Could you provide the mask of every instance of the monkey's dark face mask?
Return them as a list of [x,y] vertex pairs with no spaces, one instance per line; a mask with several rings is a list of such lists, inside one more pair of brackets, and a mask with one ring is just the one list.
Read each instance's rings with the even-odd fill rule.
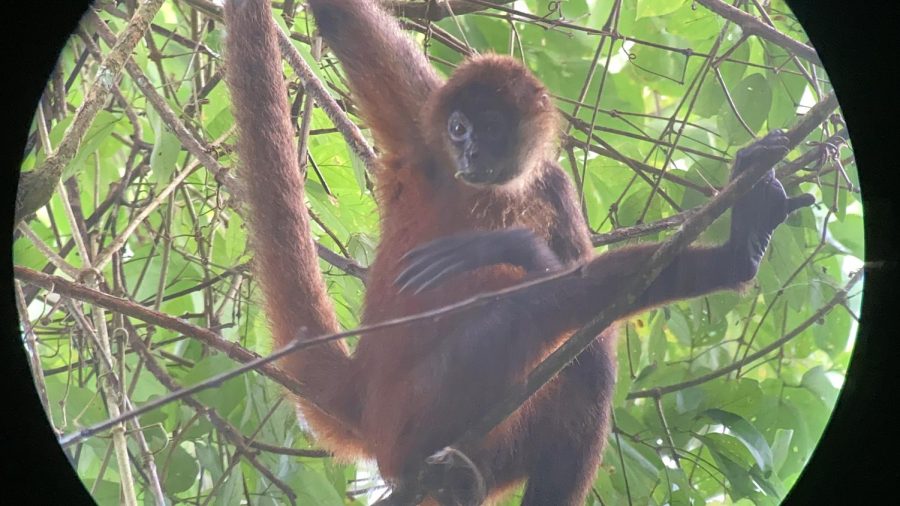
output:
[[515,151],[517,139],[517,124],[512,112],[496,106],[486,108],[466,107],[452,111],[447,120],[447,135],[452,148],[455,165],[455,178],[474,186],[501,185],[512,180],[521,172],[517,167],[517,157]]

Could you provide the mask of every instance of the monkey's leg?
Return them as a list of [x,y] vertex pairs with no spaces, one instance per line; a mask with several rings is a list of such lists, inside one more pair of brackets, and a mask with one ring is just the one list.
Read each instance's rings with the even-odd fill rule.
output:
[[527,463],[529,478],[521,506],[581,506],[595,478],[601,455],[610,427],[609,413],[615,379],[615,358],[612,350],[615,345],[615,329],[608,329],[583,352],[560,374],[560,386],[541,408],[529,438],[536,447],[532,449]]

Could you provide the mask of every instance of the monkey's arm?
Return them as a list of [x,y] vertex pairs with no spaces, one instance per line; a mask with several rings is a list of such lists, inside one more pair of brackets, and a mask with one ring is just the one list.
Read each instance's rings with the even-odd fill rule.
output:
[[432,241],[412,250],[401,258],[407,265],[395,282],[401,291],[410,289],[418,293],[436,285],[452,275],[490,265],[505,263],[520,267],[528,273],[529,277],[558,270],[564,266],[590,257],[592,252],[587,225],[577,204],[578,200],[573,186],[561,169],[555,165],[547,168],[537,184],[536,193],[547,199],[556,217],[549,231],[549,241],[544,241],[525,228],[513,228],[494,231],[482,231],[466,232]]
[[[793,211],[813,203],[813,196],[788,197],[771,169],[733,208],[730,239],[722,246],[710,248],[691,248],[680,255],[664,270],[639,299],[634,310],[639,311],[672,300],[697,296],[721,289],[736,288],[755,276],[774,229]],[[567,301],[554,311],[554,319],[575,326],[582,324],[618,294],[617,289],[624,281],[639,273],[658,245],[647,244],[616,250],[596,257],[587,264],[582,277],[559,279],[548,285],[536,287],[515,297],[520,303],[529,306],[534,302],[551,307],[558,301]],[[492,244],[492,234],[484,234],[470,240],[464,247],[440,248],[440,242],[431,243],[411,252],[416,260],[405,273],[405,289],[418,289],[422,286],[433,286],[441,279],[452,273],[480,266],[479,261],[519,265],[528,268],[520,259],[528,257],[522,250],[536,247],[534,237],[507,236]],[[733,177],[755,164],[765,164],[771,167],[787,153],[787,139],[780,131],[773,131],[769,135],[739,152],[733,170]],[[449,270],[431,270],[428,265],[437,263],[454,268]],[[444,239],[444,244],[453,245],[452,239]],[[423,271],[431,274],[422,276]]]
[[468,232],[438,239],[412,250],[401,258],[401,262],[406,262],[407,266],[395,280],[401,292],[410,289],[416,294],[428,289],[451,275],[473,270],[484,266],[505,263],[521,267],[528,273],[545,273],[557,270],[563,265],[547,244],[528,230],[523,228],[514,228],[495,231],[484,231]]
[[398,154],[410,146],[422,146],[422,131],[417,125],[417,118],[428,96],[441,82],[421,50],[404,34],[395,18],[387,13],[373,0],[308,0],[320,33],[341,62],[355,99],[365,120],[372,129],[378,145],[389,153]]

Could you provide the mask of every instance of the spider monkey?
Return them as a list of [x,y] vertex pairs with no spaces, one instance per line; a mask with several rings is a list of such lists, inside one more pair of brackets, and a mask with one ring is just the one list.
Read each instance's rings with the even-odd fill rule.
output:
[[[524,66],[510,58],[489,54],[468,59],[446,80],[438,76],[422,53],[377,2],[361,0],[308,0],[320,33],[342,65],[355,100],[381,151],[381,167],[375,175],[382,237],[368,274],[363,323],[373,323],[443,306],[481,292],[517,284],[526,276],[589,260],[584,278],[566,279],[466,313],[364,335],[351,356],[342,344],[332,343],[299,351],[280,363],[303,383],[306,393],[297,405],[322,444],[340,458],[374,457],[382,475],[400,490],[423,460],[451,443],[548,354],[617,295],[618,283],[638,273],[656,245],[631,246],[594,257],[588,230],[571,184],[554,159],[559,120],[547,90]],[[338,325],[320,273],[304,203],[304,175],[298,169],[275,28],[267,0],[231,0],[226,3],[228,73],[239,137],[237,146],[257,265],[276,346],[338,330]],[[581,505],[594,478],[609,427],[609,410],[615,374],[615,326],[606,329],[579,357],[474,447],[460,449],[478,472],[483,491],[468,484],[443,484],[460,490],[429,490],[428,504],[481,504],[527,480],[522,505]],[[789,199],[771,172],[734,206],[730,240],[720,247],[688,249],[671,264],[638,302],[635,312],[672,300],[737,287],[754,276],[773,230],[791,211],[812,203],[809,195]],[[734,172],[755,164],[773,165],[787,153],[785,137],[777,131],[738,153]]]

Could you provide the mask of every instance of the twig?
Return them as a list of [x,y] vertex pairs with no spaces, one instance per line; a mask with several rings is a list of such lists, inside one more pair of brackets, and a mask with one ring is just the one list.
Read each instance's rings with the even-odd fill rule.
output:
[[[53,291],[61,295],[90,303],[184,335],[198,340],[224,353],[237,362],[246,363],[260,357],[236,343],[226,340],[217,333],[205,328],[194,325],[183,319],[174,317],[148,308],[127,299],[117,297],[62,278],[19,266],[15,266],[14,271],[16,279]],[[267,365],[259,369],[260,373],[269,377],[295,394],[302,395],[303,388],[296,380],[281,370],[271,365]]]
[[79,270],[53,251],[24,221],[18,228],[47,259],[52,265],[74,279],[79,276]]
[[[256,459],[254,450],[251,445],[251,441],[214,410],[204,405],[193,397],[185,394],[181,399],[199,414],[205,416],[227,440],[237,448],[239,455],[243,457],[265,477],[281,490],[288,498],[291,504],[296,504],[296,495],[290,487],[281,480],[270,470]],[[143,359],[147,369],[164,386],[171,391],[182,390],[179,384],[169,375],[165,371],[154,358],[147,347],[137,335],[130,334],[130,340],[132,345]]]
[[121,72],[124,62],[128,60],[137,44],[147,30],[152,19],[164,0],[147,0],[142,2],[108,55],[100,65],[93,82],[88,90],[82,103],[77,110],[73,120],[53,154],[49,155],[40,166],[31,171],[21,175],[16,202],[15,223],[19,222],[22,218],[33,213],[49,201],[65,167],[72,161],[89,128],[104,105]]
[[[371,147],[362,135],[359,129],[347,116],[337,103],[326,90],[324,86],[291,42],[291,36],[283,31],[279,25],[277,33],[282,56],[289,64],[298,76],[304,87],[304,91],[309,94],[326,114],[335,126],[341,133],[352,150],[363,162],[369,172],[374,172],[377,168],[377,158]],[[221,7],[206,0],[186,0],[186,2],[215,19],[220,21],[224,20],[223,11]]]
[[824,317],[837,305],[843,303],[846,299],[850,290],[864,276],[861,268],[853,274],[845,287],[836,293],[830,301],[788,333],[752,354],[747,355],[741,359],[719,369],[687,381],[666,386],[631,392],[625,396],[629,400],[650,397],[656,397],[696,386],[728,374],[778,349]]
[[[660,245],[647,262],[643,272],[620,289],[621,295],[610,305],[602,309],[594,319],[571,337],[533,369],[524,382],[510,388],[509,394],[478,422],[469,428],[454,446],[464,446],[480,439],[513,412],[535,392],[551,379],[589,345],[601,332],[615,321],[628,313],[634,302],[647,288],[662,270],[702,232],[717,217],[733,205],[740,196],[750,190],[768,168],[763,165],[746,170],[733,180],[716,196],[685,220],[678,231]],[[832,95],[815,105],[786,135],[792,148],[796,146],[822,122],[827,118],[836,105]]]
[[[132,61],[127,61],[124,67],[138,88],[158,114],[163,122],[172,132],[186,150],[198,160],[208,170],[212,172],[218,182],[230,190],[233,195],[239,198],[241,194],[234,178],[210,153],[214,151],[213,147],[198,139],[178,118],[138,66]],[[320,245],[319,252],[323,260],[352,275],[364,279],[365,269],[349,259],[341,258]],[[88,16],[97,32],[108,42],[113,39],[113,34],[96,13],[89,11]],[[101,258],[107,258],[108,254],[120,248],[133,230],[126,230],[101,254]],[[131,223],[136,227],[157,207],[148,205],[143,213]],[[176,185],[174,180],[163,192],[172,191]],[[163,200],[159,194],[155,200],[157,206]],[[362,138],[357,127],[356,132]],[[297,59],[303,60],[296,54]],[[186,177],[190,174],[182,173]]]
[[[200,140],[181,122],[162,96],[158,93],[147,77],[134,61],[130,60],[125,63],[124,68],[140,91],[158,114],[165,125],[172,132],[187,151],[216,176],[217,180],[223,177],[227,172],[210,153],[213,149]],[[108,43],[115,37],[106,24],[92,9],[87,15],[95,31]]]
[[775,44],[821,67],[822,64],[817,54],[813,48],[790,37],[761,21],[757,18],[720,0],[695,0],[700,4],[722,17],[736,23],[747,34],[752,34]]
[[291,42],[290,37],[278,26],[277,34],[282,55],[288,62],[303,83],[304,89],[315,101],[341,133],[352,150],[362,161],[370,173],[376,173],[378,165],[377,156],[362,134],[358,127],[351,121],[337,103],[326,90],[324,86]]
[[324,450],[312,449],[300,449],[290,448],[272,445],[255,440],[251,440],[246,443],[251,447],[255,449],[281,455],[286,455],[295,457],[314,458],[322,458],[331,456],[332,454]]

